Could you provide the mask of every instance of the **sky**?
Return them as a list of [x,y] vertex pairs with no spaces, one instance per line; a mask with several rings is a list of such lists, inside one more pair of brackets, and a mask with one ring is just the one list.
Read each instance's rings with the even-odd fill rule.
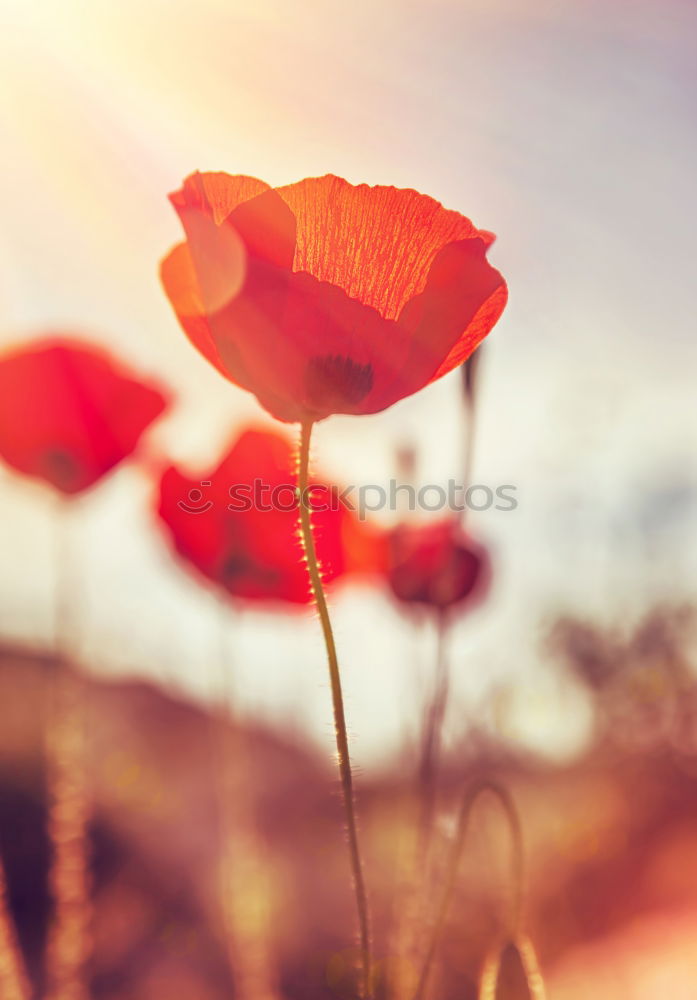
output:
[[[474,467],[476,482],[516,485],[517,510],[475,514],[470,525],[491,547],[496,567],[491,601],[455,628],[451,643],[455,695],[447,727],[454,741],[474,717],[540,753],[563,759],[580,751],[591,729],[585,696],[546,659],[544,634],[556,615],[568,611],[626,627],[653,603],[695,599],[697,548],[685,542],[697,529],[694,382],[697,357],[695,259],[697,136],[694,117],[696,5],[689,0],[565,0],[384,0],[380,3],[279,2],[108,0],[0,0],[0,347],[53,330],[76,332],[107,345],[137,368],[174,386],[177,404],[147,439],[147,450],[203,470],[244,423],[269,424],[254,400],[219,377],[183,338],[157,280],[157,262],[180,237],[179,224],[165,197],[194,168],[253,174],[275,185],[331,171],[357,182],[416,187],[498,235],[489,257],[509,281],[510,304],[486,345]],[[144,473],[128,467],[76,505],[70,518],[77,576],[75,652],[90,670],[105,676],[147,676],[200,700],[215,699],[226,684],[243,710],[293,727],[331,749],[332,732],[321,637],[312,616],[271,616],[222,604],[174,564],[151,515],[152,487]],[[433,655],[433,634],[400,617],[385,596],[368,587],[341,591],[333,599],[356,760],[365,768],[385,766],[415,729]],[[331,418],[316,431],[315,463],[343,483],[383,483],[395,474],[395,451],[405,443],[417,445],[421,482],[444,483],[460,474],[465,429],[456,374],[373,418]],[[58,506],[42,489],[0,469],[0,635],[24,642],[50,643]]]

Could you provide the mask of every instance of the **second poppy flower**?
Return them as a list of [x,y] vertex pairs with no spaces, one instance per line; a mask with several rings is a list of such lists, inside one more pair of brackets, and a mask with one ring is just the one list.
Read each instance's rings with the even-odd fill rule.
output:
[[[294,451],[284,436],[266,431],[248,430],[242,433],[215,469],[194,480],[174,467],[167,468],[161,477],[158,514],[167,527],[175,550],[198,572],[236,598],[244,600],[304,604],[310,601],[310,587],[297,528],[298,501],[294,484]],[[337,489],[313,479],[310,491],[319,557],[325,582],[330,582],[348,573],[377,570],[384,548],[376,534],[373,544],[373,533],[339,498]]]

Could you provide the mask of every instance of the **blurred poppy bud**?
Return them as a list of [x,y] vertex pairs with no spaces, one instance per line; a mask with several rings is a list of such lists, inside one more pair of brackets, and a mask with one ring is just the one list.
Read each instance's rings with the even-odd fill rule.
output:
[[484,597],[490,581],[490,561],[486,549],[471,538],[453,518],[431,524],[401,524],[389,535],[387,577],[392,592],[399,602],[425,606],[443,612],[455,606],[474,605]]
[[417,464],[417,452],[415,446],[408,442],[404,442],[397,446],[395,460],[397,475],[401,482],[411,483],[415,480]]

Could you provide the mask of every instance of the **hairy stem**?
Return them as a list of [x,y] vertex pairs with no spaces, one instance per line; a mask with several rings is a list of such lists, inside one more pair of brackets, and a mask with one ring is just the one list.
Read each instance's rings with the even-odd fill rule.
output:
[[495,796],[502,806],[510,828],[512,843],[512,878],[513,886],[508,931],[513,940],[519,935],[523,893],[523,852],[522,833],[518,813],[511,795],[505,787],[492,780],[482,779],[477,781],[465,791],[460,811],[456,835],[452,848],[445,885],[427,948],[414,999],[419,1000],[423,997],[434,957],[452,899],[466,834],[474,805],[484,793],[489,793]]
[[300,521],[301,535],[313,594],[316,604],[325,641],[330,679],[339,770],[346,818],[350,861],[358,916],[362,967],[361,995],[367,1000],[372,997],[371,970],[371,946],[368,904],[359,841],[353,787],[353,781],[340,673],[335,642],[316,553],[307,494],[310,444],[312,423],[306,423],[301,426],[298,478]]

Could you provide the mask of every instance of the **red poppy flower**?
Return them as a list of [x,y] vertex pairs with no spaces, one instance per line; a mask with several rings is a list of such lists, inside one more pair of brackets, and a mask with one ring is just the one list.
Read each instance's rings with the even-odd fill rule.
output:
[[0,360],[0,456],[19,472],[43,480],[65,494],[76,494],[89,488],[134,450],[142,433],[167,405],[161,391],[136,379],[115,363],[101,350],[68,340],[51,339],[5,354]]
[[472,606],[484,597],[490,582],[490,563],[487,550],[468,536],[453,518],[429,524],[403,524],[394,529],[389,535],[387,579],[394,596],[403,603],[430,607],[443,612],[455,607]]
[[275,189],[254,178],[216,173],[194,173],[171,198],[187,237],[162,261],[162,282],[183,328],[198,350],[230,380],[255,394],[263,406],[277,419],[309,423],[336,413],[364,414],[380,411],[420,389],[464,361],[493,327],[504,307],[508,291],[501,275],[487,263],[486,252],[494,236],[475,228],[468,219],[411,190],[351,184],[331,174]]
[[[202,575],[238,598],[306,604],[310,599],[309,582],[298,532],[298,501],[295,488],[294,449],[284,436],[264,431],[245,430],[214,470],[193,480],[172,466],[161,477],[158,514],[167,527],[175,550]],[[312,480],[310,496],[318,553],[326,583],[351,572],[367,572],[379,566],[381,545],[364,523],[340,500],[336,488]]]

